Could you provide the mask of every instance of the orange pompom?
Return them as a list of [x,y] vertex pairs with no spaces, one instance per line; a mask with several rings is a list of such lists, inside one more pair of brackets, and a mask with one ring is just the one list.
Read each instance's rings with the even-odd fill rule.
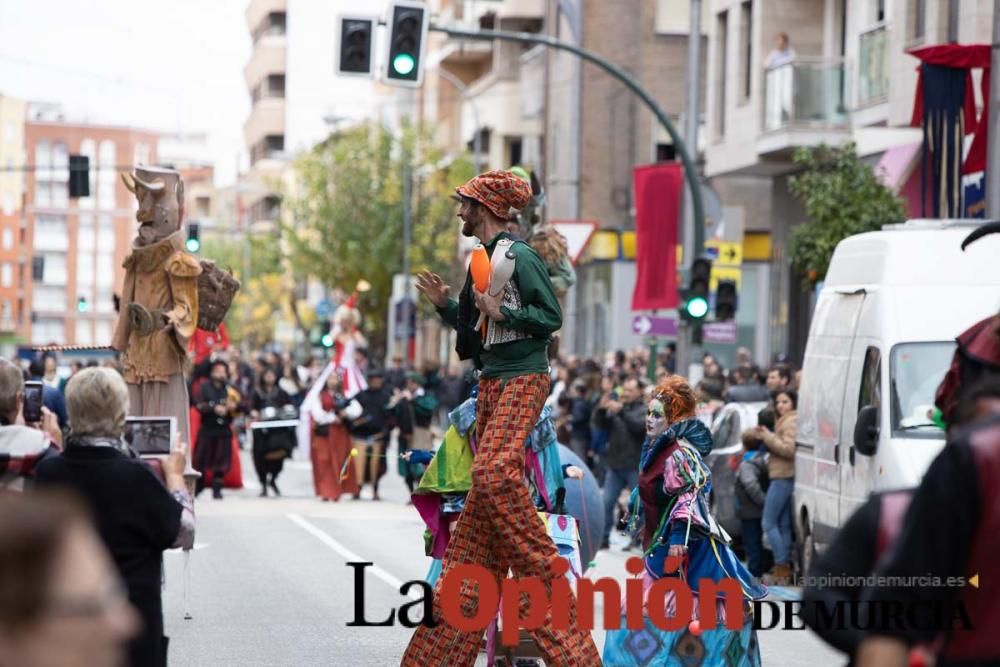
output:
[[491,264],[490,259],[484,246],[480,244],[473,249],[471,256],[470,269],[475,289],[481,293],[485,293],[489,287],[491,271]]

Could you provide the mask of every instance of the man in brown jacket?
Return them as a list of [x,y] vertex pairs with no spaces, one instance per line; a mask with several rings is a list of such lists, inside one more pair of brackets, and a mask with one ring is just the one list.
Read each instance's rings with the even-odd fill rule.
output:
[[122,353],[123,372],[129,391],[129,414],[135,416],[176,416],[181,442],[190,443],[188,415],[189,404],[184,372],[188,340],[195,332],[198,319],[198,301],[197,280],[202,269],[198,259],[184,251],[185,238],[181,228],[183,213],[183,184],[177,171],[155,167],[137,167],[133,176],[123,175],[126,186],[137,198],[139,205],[136,217],[140,225],[130,253],[124,263],[126,273],[122,292],[121,311],[111,346]]

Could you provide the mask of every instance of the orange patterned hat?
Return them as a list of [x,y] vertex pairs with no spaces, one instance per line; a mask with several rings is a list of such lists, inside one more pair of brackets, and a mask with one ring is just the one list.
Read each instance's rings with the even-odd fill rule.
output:
[[530,185],[522,179],[509,171],[497,170],[492,170],[474,177],[462,186],[457,187],[456,191],[459,195],[473,199],[485,206],[498,217],[502,220],[512,220],[531,201],[532,193]]

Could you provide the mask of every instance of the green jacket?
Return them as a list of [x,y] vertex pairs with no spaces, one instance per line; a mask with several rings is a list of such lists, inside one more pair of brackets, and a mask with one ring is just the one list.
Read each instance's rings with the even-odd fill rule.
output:
[[[548,345],[552,335],[562,327],[562,312],[545,264],[536,252],[524,242],[517,242],[511,247],[517,259],[512,279],[519,292],[523,306],[515,311],[501,307],[505,320],[502,326],[528,334],[529,338],[493,345],[490,350],[481,349],[477,333],[471,330],[479,316],[474,304],[471,274],[467,273],[466,281],[458,300],[450,299],[448,305],[437,310],[444,321],[459,332],[459,357],[473,359],[485,378],[505,378],[548,372]],[[515,238],[506,232],[501,232],[484,245],[490,257],[500,238]]]

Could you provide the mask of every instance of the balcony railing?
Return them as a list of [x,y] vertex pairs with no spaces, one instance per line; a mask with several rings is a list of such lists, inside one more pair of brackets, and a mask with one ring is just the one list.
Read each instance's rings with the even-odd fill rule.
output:
[[842,59],[798,57],[789,62],[765,70],[765,89],[763,129],[768,132],[799,128],[808,129],[839,129],[847,125],[848,119],[845,101],[845,67]]
[[884,101],[888,94],[888,43],[889,33],[887,25],[881,24],[861,34],[860,37],[858,65],[858,106],[861,107]]

